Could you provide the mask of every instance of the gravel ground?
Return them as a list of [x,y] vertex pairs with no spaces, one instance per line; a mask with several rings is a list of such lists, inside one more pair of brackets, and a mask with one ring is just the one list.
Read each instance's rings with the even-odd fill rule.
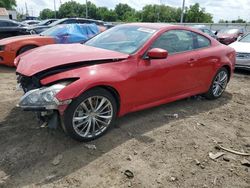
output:
[[[21,94],[15,91],[16,83],[14,69],[0,67],[0,187],[126,187],[199,187],[250,188],[250,168],[241,164],[242,160],[250,160],[250,156],[243,156],[224,151],[224,155],[213,160],[209,156],[210,151],[214,154],[221,152],[214,147],[219,144],[227,148],[241,152],[250,153],[250,72],[237,72],[232,79],[227,90],[219,100],[209,101],[199,97],[194,97],[127,115],[119,119],[115,128],[98,140],[88,143],[79,143],[66,136],[60,129],[54,130],[40,127],[33,112],[25,112],[15,107]],[[178,118],[172,115],[178,113]]]

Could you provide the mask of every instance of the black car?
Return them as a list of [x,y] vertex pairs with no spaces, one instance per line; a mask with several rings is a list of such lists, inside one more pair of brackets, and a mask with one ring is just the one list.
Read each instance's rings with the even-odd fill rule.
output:
[[18,22],[12,20],[8,20],[0,19],[0,39],[1,39],[14,36],[29,34],[29,32],[25,26],[25,25],[22,24]]
[[82,24],[86,23],[90,24],[88,23],[94,23],[99,26],[104,26],[104,22],[102,21],[95,20],[82,18],[63,18],[65,19],[61,19],[54,22],[46,26],[39,26],[39,25],[28,28],[30,33],[34,34],[38,34],[46,30],[47,29],[60,24],[73,24],[78,23]]
[[218,39],[218,37],[209,29],[205,27],[207,26],[199,25],[194,25],[196,26],[192,26],[192,27],[197,29],[203,32],[216,39],[217,41]]
[[47,26],[54,22],[58,20],[59,19],[48,19],[44,20],[37,24],[36,26]]

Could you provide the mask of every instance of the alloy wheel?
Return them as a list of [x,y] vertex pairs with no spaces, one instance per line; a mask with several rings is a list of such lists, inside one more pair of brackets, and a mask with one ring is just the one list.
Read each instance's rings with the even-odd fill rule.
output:
[[72,121],[73,127],[76,133],[80,136],[84,138],[90,138],[95,137],[104,132],[109,126],[112,120],[113,116],[113,107],[109,99],[103,96],[91,96],[79,104],[74,113]]
[[227,72],[223,71],[220,71],[217,75],[213,83],[213,87],[212,88],[213,94],[215,97],[219,97],[224,91],[227,85],[228,80],[228,76]]

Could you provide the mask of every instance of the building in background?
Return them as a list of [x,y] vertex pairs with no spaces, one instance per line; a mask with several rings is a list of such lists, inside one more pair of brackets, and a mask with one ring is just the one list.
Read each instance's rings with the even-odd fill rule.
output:
[[9,19],[13,20],[11,19],[16,20],[17,18],[17,12],[14,10],[6,10],[5,8],[1,8],[0,6],[0,19]]
[[5,8],[0,8],[0,19],[9,19],[9,14]]

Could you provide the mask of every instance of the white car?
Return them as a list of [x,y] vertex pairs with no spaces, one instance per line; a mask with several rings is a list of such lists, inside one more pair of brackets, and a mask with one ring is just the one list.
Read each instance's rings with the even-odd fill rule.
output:
[[235,67],[238,68],[250,70],[250,33],[248,33],[241,38],[235,42],[229,45],[231,47],[235,49],[236,53],[236,62]]

